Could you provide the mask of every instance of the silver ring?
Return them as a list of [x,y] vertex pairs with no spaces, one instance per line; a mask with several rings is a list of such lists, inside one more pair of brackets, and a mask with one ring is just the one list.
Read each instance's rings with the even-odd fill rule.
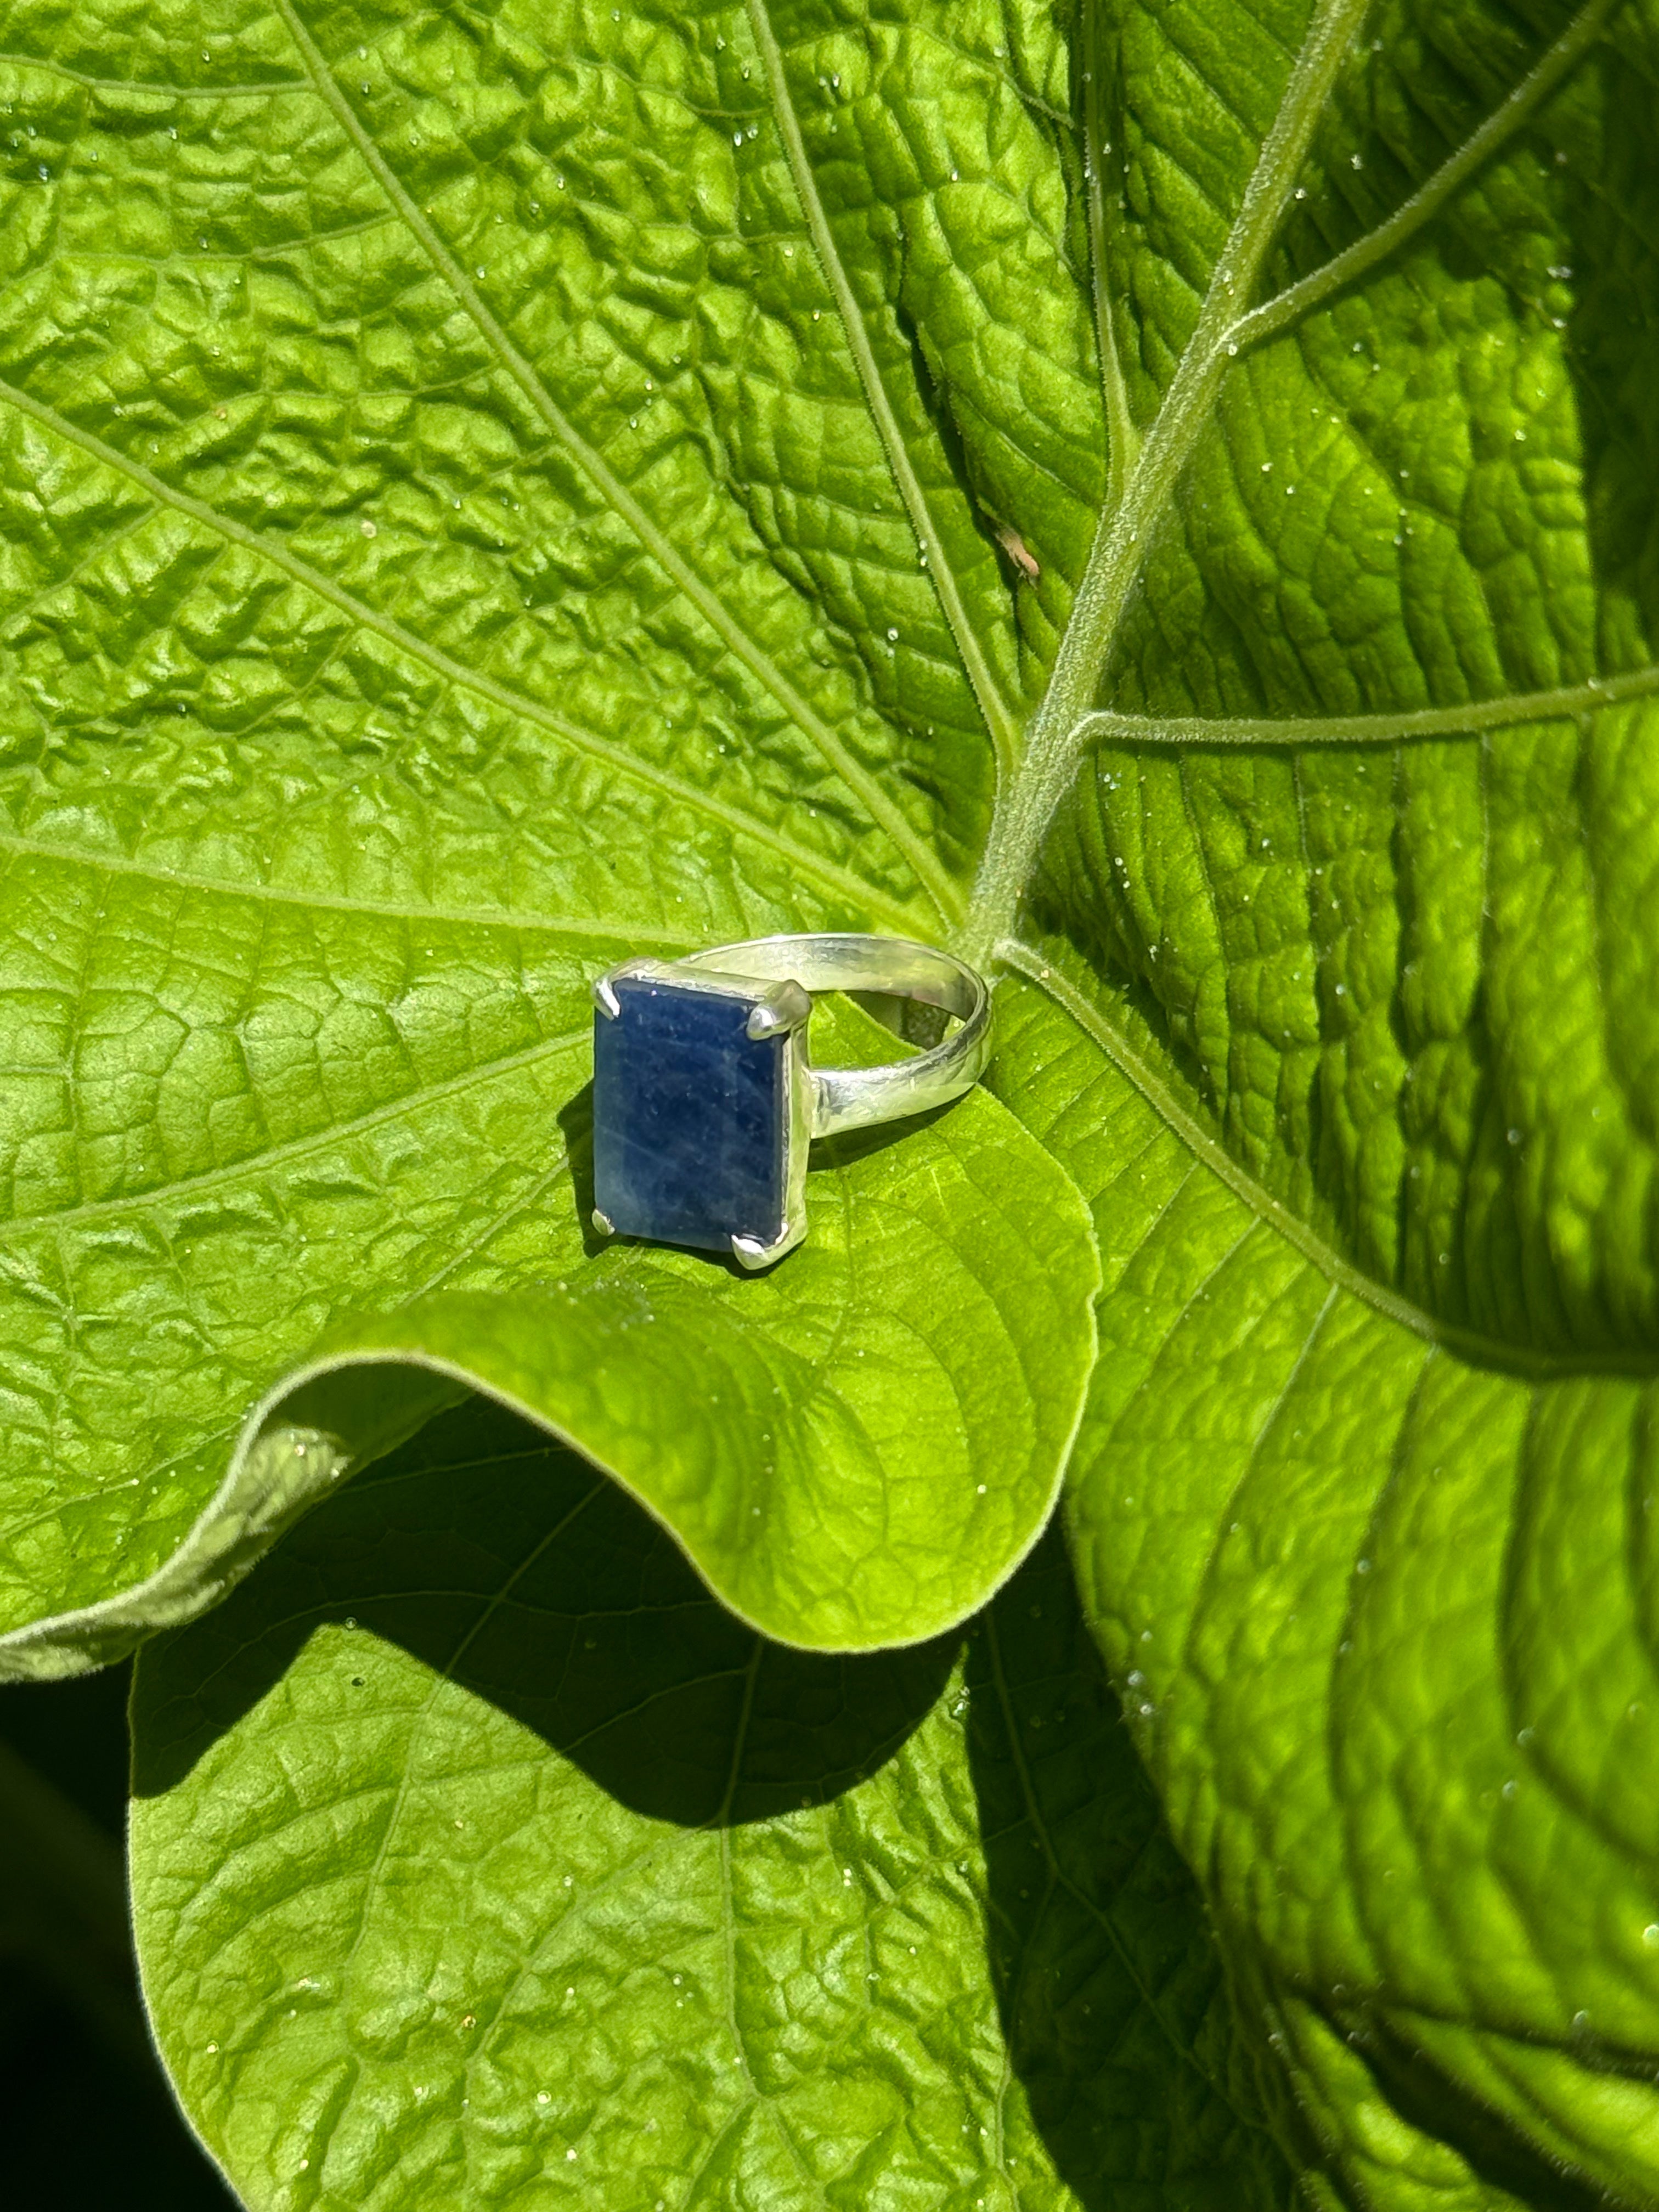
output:
[[[990,1054],[990,995],[982,977],[949,954],[917,942],[880,935],[781,935],[712,948],[672,961],[628,959],[594,982],[594,1226],[601,1231],[728,1253],[750,1270],[771,1264],[805,1236],[805,1165],[811,1139],[911,1115],[953,1101],[975,1083]],[[825,1069],[811,1065],[806,1035],[812,993],[870,992],[917,1000],[956,1017],[960,1025],[933,1048],[904,1060],[866,1068]]]

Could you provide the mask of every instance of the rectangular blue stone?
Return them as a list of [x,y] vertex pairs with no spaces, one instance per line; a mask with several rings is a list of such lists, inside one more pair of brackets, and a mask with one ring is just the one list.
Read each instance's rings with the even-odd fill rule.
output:
[[594,1018],[594,1204],[620,1234],[728,1253],[733,1234],[771,1243],[781,1234],[787,1199],[787,1103],[785,1038],[752,1039],[746,1034],[750,1000],[652,981],[618,979],[612,984],[620,1013]]

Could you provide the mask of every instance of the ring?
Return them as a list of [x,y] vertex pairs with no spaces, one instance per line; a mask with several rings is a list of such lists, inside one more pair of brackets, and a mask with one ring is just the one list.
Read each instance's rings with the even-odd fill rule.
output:
[[[768,1266],[799,1243],[806,1232],[805,1178],[810,1139],[919,1113],[955,1100],[975,1083],[990,1054],[990,995],[982,977],[949,954],[917,942],[871,934],[781,935],[720,946],[671,962],[635,957],[614,967],[594,983],[593,1225],[602,1232],[726,1253],[749,1270]],[[814,1068],[807,1049],[812,993],[869,992],[918,1000],[957,1018],[960,1024],[942,1042],[906,1060],[868,1068]]]

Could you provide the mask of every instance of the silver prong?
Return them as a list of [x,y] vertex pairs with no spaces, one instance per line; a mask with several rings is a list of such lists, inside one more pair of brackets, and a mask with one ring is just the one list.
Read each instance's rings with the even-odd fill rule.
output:
[[596,979],[592,987],[592,996],[596,1007],[609,1019],[614,1020],[618,1018],[622,1008],[607,975]]
[[811,1009],[811,998],[801,986],[790,979],[769,986],[750,1011],[746,1026],[747,1034],[751,1040],[761,1041],[800,1028],[808,1021]]
[[616,1234],[615,1224],[607,1215],[599,1209],[595,1208],[592,1211],[591,1218],[593,1226],[601,1235],[608,1237]]
[[794,1219],[786,1221],[776,1240],[768,1243],[750,1236],[733,1234],[731,1238],[732,1256],[747,1273],[769,1267],[799,1245],[806,1235],[806,1225],[804,1210]]

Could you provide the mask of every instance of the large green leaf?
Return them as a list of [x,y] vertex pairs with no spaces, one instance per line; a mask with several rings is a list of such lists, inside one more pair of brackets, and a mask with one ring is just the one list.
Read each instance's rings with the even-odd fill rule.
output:
[[[1435,10],[1362,52],[1319,132],[1279,256],[1286,293],[1219,338],[1240,360],[1187,441],[1181,490],[1114,621],[1088,772],[1064,803],[1028,917],[1049,934],[1010,957],[1066,1018],[1006,1012],[1002,1084],[1096,1198],[1111,1289],[1072,1516],[1086,1602],[1134,1706],[1178,1841],[1203,1874],[1239,1979],[1347,2188],[1384,2206],[1659,2203],[1659,1837],[1652,1818],[1655,1054],[1659,1054],[1659,726],[1651,708],[1654,286],[1654,14],[1594,7],[1533,21]],[[1107,244],[1130,289],[1200,171],[1175,173],[1150,146],[1174,79],[1242,101],[1252,73],[1220,32],[1172,11],[1123,39],[1112,88],[1129,210]],[[1167,283],[1168,355],[1144,322],[1126,404],[1174,438],[1204,359],[1203,309]],[[1263,87],[1286,65],[1259,43]]]
[[253,2207],[733,2207],[1075,2211],[1178,2203],[1197,2212],[1270,2212],[1291,2193],[1229,2024],[1211,1938],[1083,1629],[1062,1551],[1053,1536],[971,1632],[898,1654],[827,1658],[769,1645],[732,1620],[615,1486],[497,1411],[457,1410],[314,1515],[225,1607],[141,1657],[133,1841],[143,1981],[162,2049],[204,2140]]
[[[733,1611],[784,1641],[817,1648],[862,1649],[921,1639],[962,1619],[1030,1548],[1047,1521],[1090,1370],[1095,1255],[1081,1202],[1049,1156],[986,1096],[891,1146],[836,1143],[814,1184],[817,1230],[802,1262],[751,1282],[722,1266],[634,1249],[586,1261],[573,1218],[531,1224],[512,1261],[463,1252],[448,1273],[474,1287],[431,1291],[387,1316],[337,1321],[320,1346],[252,1409],[219,1485],[199,1507],[187,1492],[168,1522],[143,1534],[167,1554],[144,1580],[108,1594],[109,1544],[73,1540],[46,1551],[59,1595],[82,1602],[11,1631],[0,1654],[18,1672],[68,1671],[118,1654],[145,1632],[192,1616],[231,1586],[295,1515],[474,1382],[574,1442],[652,1509]],[[903,1048],[849,1009],[817,1030],[839,1062]],[[565,1110],[580,1183],[586,1179],[580,1101]],[[60,1536],[73,1522],[49,1468],[40,1477]],[[442,1152],[422,1171],[439,1179],[453,1156]]]
[[498,22],[480,56],[459,18],[356,27],[228,9],[150,17],[138,41],[99,7],[9,13],[0,68],[13,156],[0,207],[0,475],[9,508],[0,665],[0,1016],[8,1045],[3,1281],[9,1413],[0,1540],[0,1671],[53,1673],[94,1663],[214,1600],[319,1489],[424,1417],[431,1387],[393,1374],[300,1406],[278,1401],[340,1350],[431,1361],[505,1394],[588,1449],[664,1517],[722,1595],[771,1633],[801,1644],[875,1645],[928,1635],[979,1605],[1041,1530],[1087,1384],[1096,1268],[1085,1211],[1051,1161],[984,1097],[886,1155],[842,1146],[813,1180],[810,1251],[762,1283],[683,1257],[596,1256],[583,1243],[589,980],[622,953],[826,922],[938,932],[959,914],[995,770],[967,674],[950,661],[942,538],[920,566],[906,500],[961,547],[985,653],[1012,666],[1008,598],[912,384],[903,439],[862,414],[868,343],[839,319],[786,151],[714,21]]
[[[1026,1177],[1014,1234],[975,1245],[952,1288],[907,1224],[873,1297],[884,1328],[920,1298],[972,1365],[999,1329],[1076,1377],[1089,1351],[1074,1190],[1093,1199],[1109,1287],[1072,1511],[1086,1601],[1212,1910],[1244,2017],[1289,2063],[1285,2140],[1315,2195],[1385,2209],[1659,2202],[1659,1839],[1644,1802],[1653,1631],[1649,1517],[1659,1042],[1654,511],[1659,19],[1653,0],[1086,0],[1072,9],[943,1],[303,14],[17,10],[1,373],[14,515],[4,708],[15,883],[12,1128],[21,1586],[57,1607],[166,1566],[226,1462],[229,1426],[333,1324],[442,1285],[509,1303],[544,1277],[602,1285],[544,1133],[580,1085],[580,982],[616,948],[843,921],[933,933],[1006,969],[998,1090],[926,1133]],[[1069,1429],[1034,1354],[1022,1364],[1020,1478],[969,1419],[939,1484],[941,1615],[1012,1564]],[[759,1288],[640,1258],[687,1286],[691,1336],[763,1309]],[[280,1487],[193,1580],[190,1605],[217,1593],[295,1503]],[[830,1168],[817,1214],[878,1164],[919,1206],[914,1137]],[[1027,1511],[959,1542],[964,1506],[1006,1481]],[[765,1293],[836,1329],[799,1255]],[[425,1408],[378,1399],[359,1456]],[[284,1788],[286,1741],[245,1769],[256,1798]],[[741,1605],[732,1547],[704,1571]],[[781,1594],[782,1553],[744,1562]]]

